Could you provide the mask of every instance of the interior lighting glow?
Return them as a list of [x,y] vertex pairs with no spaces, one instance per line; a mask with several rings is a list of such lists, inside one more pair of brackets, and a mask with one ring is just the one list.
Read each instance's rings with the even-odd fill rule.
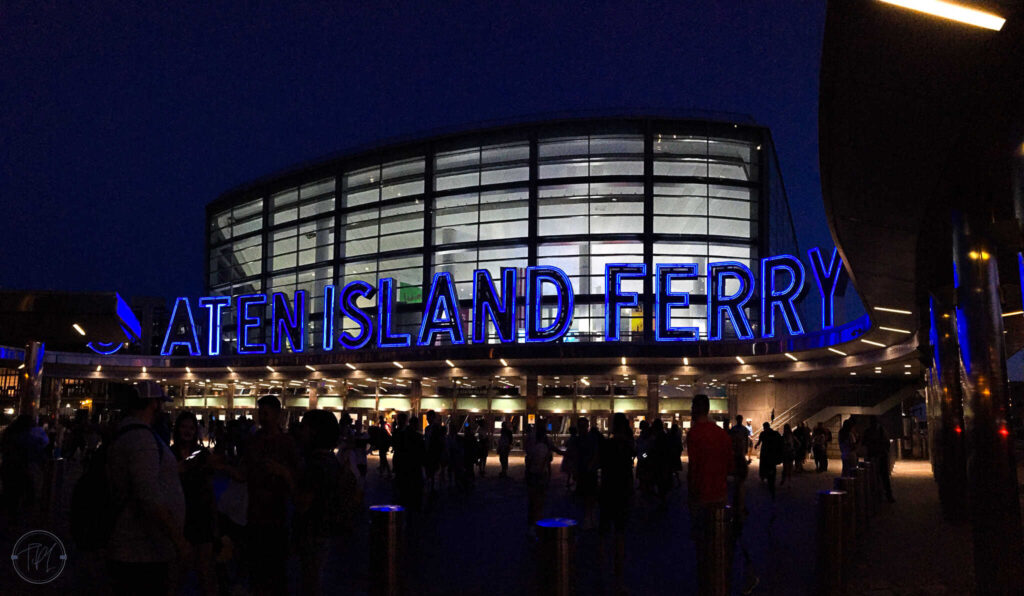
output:
[[316,370],[313,366],[309,365],[304,365],[306,366],[304,367],[313,372],[316,372]]
[[907,310],[883,307],[875,307],[875,311],[879,312],[883,312],[897,314],[906,315],[910,315],[913,313]]
[[886,347],[886,345],[882,343],[870,340],[865,339],[861,339],[860,341],[867,344],[879,347]]
[[143,374],[146,374],[147,372],[147,367],[145,366],[144,365],[141,369]]
[[997,15],[959,4],[942,0],[881,0],[882,2],[970,25],[996,31],[1000,31],[1005,23],[1005,19]]
[[77,323],[73,323],[72,328],[73,326],[74,330],[82,336],[86,336],[86,333],[82,327],[78,324]]
[[847,356],[847,353],[832,347],[829,347],[828,350],[839,355],[843,356]]
[[899,333],[906,334],[910,334],[911,331],[904,329],[881,326],[878,328],[881,330]]
[[229,373],[234,373],[233,369],[232,368],[228,366],[226,368]]
[[508,362],[503,358],[500,358],[499,361],[501,362],[502,366],[506,367],[508,366]]
[[404,368],[402,364],[398,362],[393,361],[392,364],[393,364],[398,368]]
[[741,364],[745,364],[745,361],[739,356],[735,356],[736,360]]
[[185,369],[187,374],[191,374],[192,371],[191,371],[190,367],[186,366]]
[[21,363],[17,368],[17,370],[21,370],[25,368],[25,364],[23,363]]
[[793,361],[798,361],[798,358],[793,355],[790,353],[784,353],[785,356]]
[[683,360],[684,367],[685,366],[689,366],[689,361],[688,357],[684,357]]
[[622,356],[620,361],[621,363],[621,365],[625,366],[627,361],[626,362],[626,357]]
[[904,367],[906,368],[910,368],[913,366],[910,364],[905,364]]
[[590,382],[585,378],[581,379],[581,381],[584,385],[589,386],[590,384]]
[[1004,313],[1003,312],[1002,317],[1007,317],[1024,314],[1024,310],[1017,310],[1019,311],[1015,311]]
[[272,373],[275,372],[275,369],[268,365],[266,365],[266,369]]
[[101,372],[102,368],[101,364],[96,367],[96,372]]
[[346,363],[346,366],[351,369],[353,370],[357,370],[357,369],[354,365],[350,363]]
[[912,372],[910,371],[905,371],[904,375],[912,375]]
[[852,376],[856,376],[858,374],[855,372],[850,372],[851,377]]
[[447,359],[446,358],[445,363],[450,366],[454,368],[455,366],[453,362],[451,360]]

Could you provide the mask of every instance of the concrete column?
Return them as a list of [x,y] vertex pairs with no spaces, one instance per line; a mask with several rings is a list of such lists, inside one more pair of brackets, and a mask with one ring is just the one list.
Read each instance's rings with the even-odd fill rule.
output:
[[412,416],[418,420],[420,416],[422,393],[422,381],[419,379],[413,379],[410,382],[409,398],[410,396],[410,407],[412,411]]
[[535,375],[528,375],[526,378],[526,413],[528,417],[531,414],[536,416],[539,410],[539,386],[538,377]]
[[939,494],[944,516],[951,521],[967,519],[967,485],[964,443],[963,398],[961,384],[959,357],[956,340],[955,311],[951,308],[941,306],[939,301],[933,296],[930,301],[931,332],[930,341],[933,351],[933,367],[932,382],[927,393],[929,417],[929,429],[934,476],[939,486]]
[[[236,384],[233,382],[228,384],[225,394],[225,404],[228,420],[233,419],[234,415],[234,397],[236,390]],[[187,387],[187,382],[183,386],[183,395]]]
[[[660,378],[656,375],[646,375],[646,416],[649,421],[652,421],[658,417],[660,412],[660,405],[659,401],[660,393]],[[638,388],[643,381],[641,379],[641,383],[638,383]]]
[[375,384],[375,411],[377,415],[376,417],[379,418],[380,412],[380,380],[377,380]]
[[27,414],[36,419],[41,398],[43,364],[45,355],[45,344],[41,342],[31,342],[25,348],[25,360],[19,374],[19,392],[20,396],[19,407],[19,414]]
[[1018,563],[1024,558],[1016,467],[1014,459],[1012,430],[1008,422],[1009,405],[996,247],[979,223],[984,219],[969,220],[959,213],[953,213],[954,284],[956,288],[956,325],[961,367],[963,371],[965,438],[970,516],[973,529],[975,572],[977,592],[987,594],[1016,592],[1024,580],[1024,567]]
[[319,389],[317,383],[313,382],[309,384],[307,389],[308,397],[308,409],[312,410],[314,409],[318,409],[318,399]]

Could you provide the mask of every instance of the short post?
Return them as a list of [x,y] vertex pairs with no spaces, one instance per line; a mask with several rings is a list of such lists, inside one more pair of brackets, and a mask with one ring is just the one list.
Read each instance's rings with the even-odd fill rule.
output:
[[864,469],[866,473],[868,490],[867,497],[867,508],[869,516],[873,517],[877,513],[879,506],[879,492],[880,485],[877,468],[874,462],[866,460],[857,466]]
[[725,505],[713,505],[702,509],[704,534],[698,538],[698,593],[702,596],[728,596],[731,576],[732,546],[730,520],[732,511],[730,507]]
[[[841,491],[847,493],[843,500],[844,538],[852,539],[861,534],[857,524],[856,493],[857,487],[856,478],[852,477],[838,477],[834,479],[834,490]],[[844,554],[848,557],[850,553],[847,550]]]
[[542,546],[541,563],[545,568],[540,578],[542,593],[554,596],[567,596],[574,591],[572,574],[574,550],[574,534],[577,521],[569,518],[546,518],[536,522],[539,538]]
[[402,548],[402,527],[404,507],[397,505],[375,505],[370,507],[370,593],[379,596],[394,596],[401,593],[400,572],[399,568]]
[[862,533],[869,528],[869,518],[867,502],[868,480],[866,470],[859,467],[853,470],[856,486],[856,505],[858,525]]
[[848,495],[844,491],[823,490],[818,492],[818,566],[817,570],[818,594],[838,596],[842,594],[845,580],[843,571],[844,547],[844,520],[843,501]]

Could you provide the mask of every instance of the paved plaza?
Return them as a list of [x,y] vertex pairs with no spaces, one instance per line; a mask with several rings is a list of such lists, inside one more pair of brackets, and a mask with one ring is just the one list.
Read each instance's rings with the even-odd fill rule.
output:
[[[405,563],[402,574],[408,594],[537,594],[540,547],[526,536],[526,494],[522,458],[513,456],[511,478],[497,478],[497,458],[490,458],[487,477],[477,479],[474,492],[467,494],[445,487],[427,504],[427,510],[409,520]],[[898,595],[970,594],[973,584],[969,528],[943,522],[928,462],[903,461],[896,464],[893,482],[896,504],[882,504],[865,536],[855,544],[849,594]],[[832,461],[829,474],[804,472],[780,488],[774,504],[756,478],[756,459],[746,484],[750,515],[740,544],[751,560],[747,569],[741,552],[736,555],[734,593],[738,593],[743,575],[751,573],[760,578],[754,594],[812,594],[815,562],[816,491],[830,486],[840,462]],[[630,594],[691,594],[696,592],[694,555],[683,485],[672,491],[667,509],[660,508],[657,498],[636,494],[630,517],[627,537],[626,586]],[[368,525],[363,523],[350,538],[331,546],[325,578],[326,593],[363,594],[369,591]],[[15,576],[9,563],[0,572],[0,592],[6,594],[101,593],[103,565],[76,551],[69,538],[64,540],[70,552],[67,568],[57,581],[45,586],[30,586]],[[610,561],[603,565],[597,529],[581,529],[577,536],[575,580],[578,594],[614,594]],[[545,513],[582,519],[582,506],[566,491],[564,480],[556,471],[551,483]],[[0,542],[6,554],[22,531],[44,526],[67,538],[66,518],[47,525],[38,520],[4,520]],[[391,502],[391,482],[376,475],[376,458],[371,457],[366,493],[367,504]],[[298,592],[298,565],[292,556],[291,577],[294,594]],[[64,505],[76,470],[72,466],[66,483]]]

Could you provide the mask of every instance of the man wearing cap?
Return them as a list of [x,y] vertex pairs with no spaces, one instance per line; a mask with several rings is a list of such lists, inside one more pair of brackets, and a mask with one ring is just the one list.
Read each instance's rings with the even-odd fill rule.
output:
[[109,569],[114,594],[166,594],[170,562],[189,551],[183,532],[185,512],[185,502],[176,459],[168,447],[151,429],[163,403],[171,400],[158,384],[147,381],[126,389],[120,399],[124,417],[120,423],[108,452],[107,473],[112,495],[119,509],[108,544]]

